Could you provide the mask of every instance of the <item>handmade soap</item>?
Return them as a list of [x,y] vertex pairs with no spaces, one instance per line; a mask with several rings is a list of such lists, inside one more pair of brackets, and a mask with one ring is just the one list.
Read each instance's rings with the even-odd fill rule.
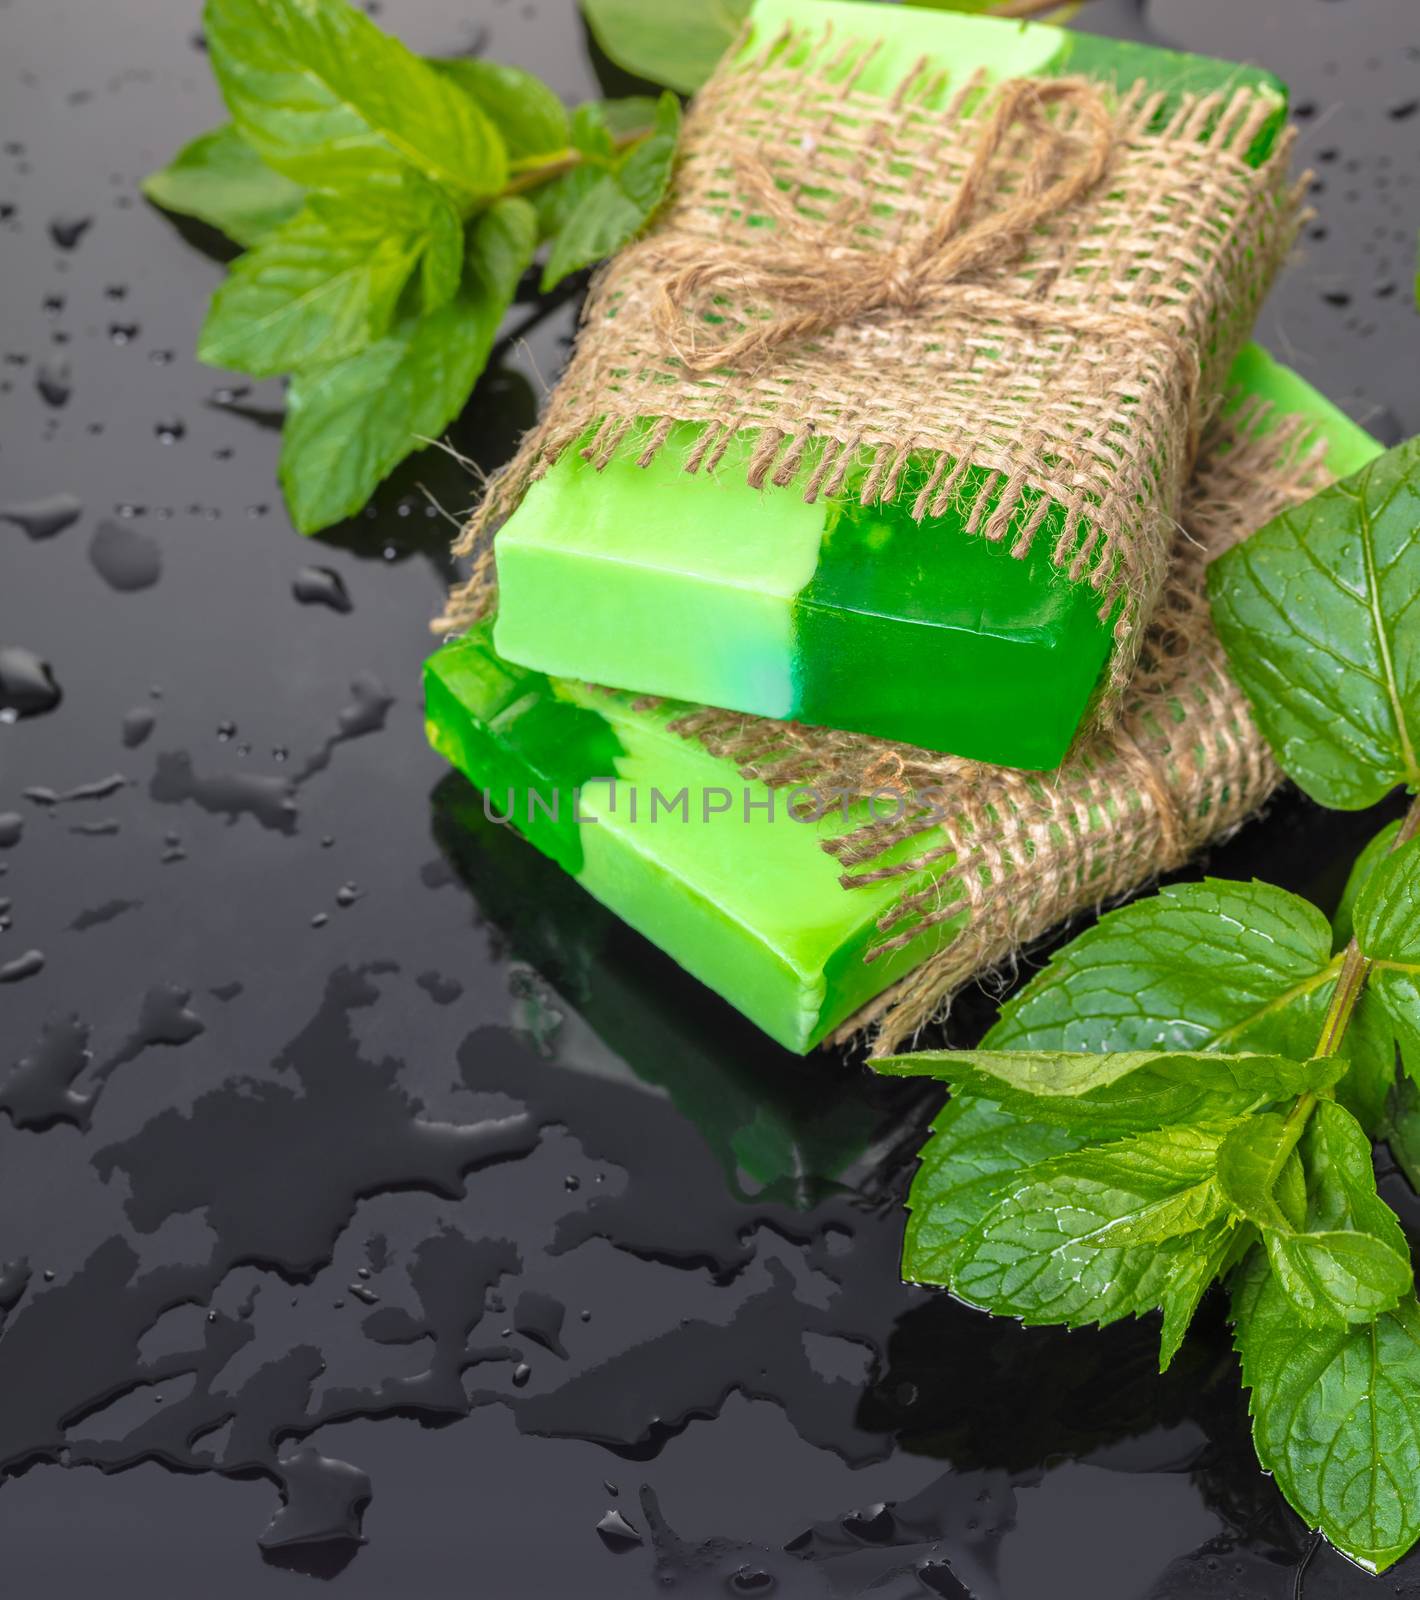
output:
[[426,668],[425,694],[429,736],[436,748],[486,793],[490,815],[506,820],[589,891],[788,1048],[803,1052],[950,931],[946,926],[889,962],[863,962],[876,918],[901,892],[891,884],[849,895],[820,841],[838,819],[802,823],[789,815],[787,797],[749,780],[668,728],[683,705],[649,705],[505,663],[495,652],[484,626],[433,655]]
[[[935,951],[957,938],[969,920],[952,853],[910,881],[889,877],[847,889],[823,842],[865,818],[866,802],[852,805],[850,821],[820,792],[813,822],[791,816],[794,793],[752,781],[673,727],[687,707],[610,691],[509,664],[496,652],[485,624],[431,656],[426,668],[427,727],[432,744],[487,794],[488,813],[509,823],[585,888],[789,1049],[807,1050]],[[1300,379],[1253,346],[1238,359],[1229,410],[1270,400],[1275,409],[1264,430],[1285,412],[1312,420],[1325,440],[1328,477],[1354,472],[1381,448]],[[1215,661],[1182,661],[1179,680],[1136,714],[1129,737],[1143,746],[1161,736],[1214,740],[1226,734],[1214,687],[1193,693],[1189,672],[1209,686],[1218,675]],[[1042,804],[1064,807],[1067,829],[1114,825],[1091,785],[1117,752],[1103,735],[1054,784],[1041,787]],[[949,913],[871,962],[863,959],[878,937],[877,921],[909,890],[932,879]],[[1228,826],[1264,797],[1245,785],[1221,781],[1194,756],[1182,763],[1188,803],[1208,813],[1207,828]],[[1234,457],[1234,470],[1201,480],[1200,498],[1228,538],[1243,531],[1228,520],[1227,498],[1244,492],[1254,473]],[[1019,812],[1021,791],[1002,786],[1001,813]],[[904,860],[925,848],[920,834],[895,852]],[[1268,770],[1250,748],[1243,766],[1253,775]],[[1140,881],[1152,868],[1144,859],[1129,869]],[[1228,463],[1227,447],[1215,443],[1214,457]],[[873,862],[880,867],[895,859],[891,849]],[[1195,735],[1192,721],[1210,723]]]
[[[1044,770],[1059,764],[1100,686],[1125,606],[1102,570],[1088,583],[1062,568],[1056,547],[1070,536],[1068,507],[1033,489],[1012,489],[990,451],[955,477],[949,503],[916,517],[943,478],[932,452],[907,452],[891,496],[882,500],[870,453],[848,468],[834,491],[806,500],[803,486],[823,463],[824,440],[808,437],[783,483],[750,487],[762,430],[741,425],[717,440],[713,470],[699,462],[709,424],[667,416],[630,421],[610,454],[585,436],[544,463],[495,539],[499,595],[494,641],[503,659],[550,673],[894,739],[1011,766]],[[1272,152],[1285,114],[1284,86],[1265,72],[1059,29],[913,8],[808,0],[758,0],[748,58],[787,26],[836,27],[851,59],[853,41],[873,40],[871,56],[852,65],[854,94],[889,99],[906,83],[931,77],[923,58],[946,69],[923,103],[938,106],[976,71],[993,81],[1015,76],[1081,74],[1122,90],[1141,80],[1149,87],[1152,127],[1165,128],[1187,97],[1256,89],[1252,139],[1226,159],[1262,164]],[[1191,140],[1218,140],[1221,111],[1205,107],[1185,131]],[[1107,420],[1083,453],[1107,456],[1113,445]],[[989,322],[977,340],[979,365],[991,363]],[[686,158],[692,168],[716,155],[709,144]],[[1130,396],[1097,400],[1101,411],[1129,406]],[[994,405],[989,372],[980,393],[983,413]],[[768,363],[763,388],[786,387]],[[761,249],[774,252],[776,229],[765,227]],[[841,382],[851,390],[862,374],[846,366]],[[620,385],[609,353],[607,387]]]

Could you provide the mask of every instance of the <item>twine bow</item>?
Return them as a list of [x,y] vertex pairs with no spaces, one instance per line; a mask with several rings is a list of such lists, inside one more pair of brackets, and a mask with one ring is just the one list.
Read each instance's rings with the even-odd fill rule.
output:
[[[666,274],[652,315],[659,338],[692,377],[706,376],[718,368],[753,368],[782,347],[826,334],[882,311],[922,312],[952,304],[1007,318],[1013,324],[1166,344],[1182,367],[1188,396],[1188,459],[1197,451],[1198,351],[1175,331],[1128,310],[1023,298],[972,280],[987,269],[998,270],[1021,258],[1040,225],[1083,200],[1108,173],[1119,141],[1117,124],[1097,86],[1085,78],[1019,79],[1002,83],[960,185],[937,223],[921,238],[898,249],[862,250],[840,244],[845,223],[815,224],[798,211],[758,155],[744,162],[739,178],[755,204],[779,225],[772,244],[753,249],[695,237],[646,241]],[[727,339],[707,330],[692,308],[729,291],[739,298],[768,299],[784,309]],[[990,215],[975,216],[992,185],[991,169],[1009,133],[1019,126],[1032,134],[1030,158],[1011,202]],[[1083,149],[1074,129],[1047,114],[1051,107],[1074,111],[1086,134]]]

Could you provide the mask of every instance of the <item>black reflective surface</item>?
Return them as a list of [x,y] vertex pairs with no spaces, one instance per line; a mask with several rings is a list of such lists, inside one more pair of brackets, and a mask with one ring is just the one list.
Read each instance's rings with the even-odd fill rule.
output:
[[[379,495],[373,513],[312,542],[291,532],[274,485],[281,391],[200,369],[189,354],[223,251],[143,204],[135,180],[220,114],[190,6],[171,0],[0,0],[0,706],[0,876],[0,1375],[0,1586],[11,1595],[393,1596],[929,1595],[994,1599],[1420,1594],[1420,1562],[1371,1581],[1313,1542],[1256,1467],[1220,1307],[1211,1303],[1173,1372],[1158,1378],[1152,1325],[1073,1335],[1001,1325],[896,1280],[902,1195],[931,1096],[873,1080],[851,1059],[786,1057],[501,831],[423,745],[417,675],[445,575],[446,525],[415,488],[459,511],[473,485],[448,458],[428,454]],[[1389,440],[1420,430],[1420,324],[1411,301],[1420,168],[1420,21],[1410,0],[1095,0],[1092,26],[1264,62],[1291,80],[1320,213],[1264,320],[1266,341]],[[389,0],[379,20],[430,53],[476,49],[538,69],[571,99],[598,91],[572,1]],[[1329,903],[1379,817],[1328,818],[1293,796],[1211,856],[1211,871],[1270,877]],[[484,468],[504,457],[561,361],[576,305],[539,306],[529,292],[455,439]],[[965,1040],[991,1013],[983,995],[965,997],[953,1028]]]

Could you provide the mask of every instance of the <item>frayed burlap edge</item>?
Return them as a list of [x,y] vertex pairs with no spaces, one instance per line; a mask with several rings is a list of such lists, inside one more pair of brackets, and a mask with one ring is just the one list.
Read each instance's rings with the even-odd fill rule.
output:
[[[1055,774],[1030,774],[932,754],[900,744],[709,709],[688,712],[675,727],[749,776],[776,788],[798,786],[933,796],[930,806],[908,806],[901,820],[873,822],[824,843],[844,869],[844,888],[895,878],[904,881],[904,895],[880,919],[869,961],[967,913],[966,928],[836,1030],[834,1043],[870,1034],[873,1055],[889,1053],[944,1011],[962,984],[1008,962],[1061,923],[1131,893],[1238,827],[1269,798],[1282,777],[1230,674],[1208,610],[1203,573],[1208,562],[1274,516],[1326,486],[1325,444],[1304,418],[1271,419],[1267,403],[1252,399],[1210,428],[1177,532],[1170,575],[1116,728],[1083,742]],[[883,853],[921,837],[923,848],[884,866]]]

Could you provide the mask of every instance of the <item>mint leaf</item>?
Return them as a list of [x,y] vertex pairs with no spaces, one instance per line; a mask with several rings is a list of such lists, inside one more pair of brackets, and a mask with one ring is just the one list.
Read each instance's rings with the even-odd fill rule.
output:
[[1395,1084],[1382,1134],[1395,1160],[1413,1190],[1420,1192],[1420,1089],[1411,1077],[1402,1076]]
[[429,65],[471,97],[499,133],[512,169],[545,164],[564,154],[570,144],[570,129],[567,111],[558,95],[530,72],[478,58],[432,59]]
[[1233,1292],[1233,1316],[1244,1381],[1249,1388],[1255,1447],[1260,1460],[1298,1513],[1352,1560],[1375,1572],[1392,1565],[1420,1536],[1420,1502],[1413,1490],[1420,1473],[1420,1310],[1412,1295],[1371,1323],[1319,1328],[1299,1324],[1293,1304],[1269,1270],[1262,1252],[1255,1252]]
[[1196,1253],[1212,1253],[1233,1220],[1222,1213],[1213,1184],[1218,1154],[1229,1125],[1165,1129],[1056,1156],[1017,1175],[1003,1198],[962,1241],[951,1275],[952,1291],[973,1305],[1031,1323],[1103,1324],[1162,1305],[1168,1280]]
[[1022,1170],[1077,1147],[1079,1140],[1063,1129],[1020,1121],[987,1100],[970,1097],[950,1100],[934,1121],[933,1134],[924,1147],[907,1202],[910,1214],[903,1249],[903,1276],[912,1281],[947,1285],[964,1236],[996,1205]]
[[270,166],[313,189],[368,189],[413,167],[465,209],[499,191],[507,180],[506,157],[496,130],[469,95],[342,0],[206,0],[204,24],[213,69],[240,134]]
[[[1339,1105],[1322,1100],[1311,1110],[1297,1160],[1301,1117],[1266,1114],[1252,1117],[1235,1128],[1223,1142],[1218,1155],[1218,1184],[1232,1206],[1261,1228],[1272,1271],[1300,1314],[1309,1322],[1365,1322],[1393,1306],[1412,1284],[1408,1250],[1397,1219],[1377,1196],[1369,1140],[1355,1119]],[[1306,1187],[1298,1194],[1294,1183],[1304,1170]]]
[[659,96],[629,96],[618,98],[586,102],[579,110],[579,121],[582,113],[590,113],[599,120],[613,140],[642,135],[652,130],[658,110]]
[[424,288],[434,307],[447,302],[457,285],[462,263],[462,229],[445,196],[411,172],[402,185],[347,199],[316,194],[298,214],[235,262],[227,279],[214,295],[198,342],[199,361],[266,377],[355,353],[387,330],[416,261],[427,251]]
[[1271,1112],[1252,1116],[1232,1129],[1218,1150],[1217,1181],[1227,1200],[1240,1214],[1262,1227],[1285,1229],[1303,1224],[1305,1197],[1300,1163],[1292,1159],[1303,1127],[1302,1119]]
[[229,122],[200,136],[185,145],[166,167],[147,176],[140,186],[148,199],[165,210],[193,217],[218,229],[238,244],[249,248],[298,211],[305,197],[300,186],[268,167]]
[[544,293],[570,274],[617,251],[639,231],[659,204],[668,187],[680,126],[680,107],[674,96],[667,93],[658,101],[651,133],[628,151],[617,155],[603,110],[596,105],[580,108],[573,122],[573,140],[587,158],[587,163],[561,181],[550,204],[557,228],[540,286]]
[[1412,840],[1376,863],[1355,905],[1355,934],[1362,951],[1372,964],[1369,980],[1370,993],[1381,1003],[1394,1025],[1408,1070],[1420,1076],[1420,840]]
[[1212,563],[1207,577],[1214,618],[1232,669],[1278,762],[1318,803],[1341,810],[1371,806],[1397,784],[1420,785],[1420,447],[1418,438],[1385,453],[1363,469],[1282,515]]
[[1354,935],[1354,911],[1357,900],[1378,863],[1392,851],[1401,823],[1397,821],[1386,826],[1367,843],[1355,860],[1332,919],[1335,949],[1341,951]]
[[570,123],[572,146],[583,158],[582,163],[535,188],[528,196],[538,211],[542,238],[551,239],[561,230],[590,191],[598,185],[604,175],[617,164],[619,148],[629,139],[643,138],[652,131],[659,105],[655,98],[631,97],[622,99],[589,102],[577,108]]
[[875,1070],[898,1076],[931,1076],[951,1084],[955,1095],[966,1093],[992,1099],[1013,1115],[1076,1129],[1095,1138],[1162,1127],[1170,1123],[1215,1121],[1242,1115],[1266,1104],[1334,1085],[1347,1071],[1347,1062],[1336,1058],[1303,1063],[1276,1056],[1168,1052],[1084,1053],[1051,1051],[927,1051],[873,1061]]
[[1205,1293],[1212,1283],[1227,1272],[1234,1262],[1241,1259],[1257,1236],[1250,1224],[1210,1229],[1206,1242],[1196,1240],[1194,1249],[1178,1258],[1162,1292],[1163,1323],[1161,1328],[1159,1370],[1165,1372],[1176,1355]]
[[582,0],[582,9],[598,46],[613,63],[634,75],[688,94],[699,88],[736,37],[750,9],[751,0]]
[[1368,985],[1358,1001],[1345,1035],[1344,1048],[1352,1066],[1336,1090],[1337,1099],[1354,1115],[1370,1135],[1377,1135],[1384,1125],[1391,1090],[1396,1080],[1397,1028],[1381,999]]
[[1310,1323],[1367,1323],[1391,1308],[1412,1288],[1410,1261],[1372,1233],[1355,1231],[1285,1233],[1264,1231],[1268,1259],[1278,1281],[1303,1318]]
[[485,364],[500,323],[536,245],[536,220],[529,204],[511,198],[494,204],[471,228],[463,284],[457,297],[441,310],[399,323],[388,336],[349,359],[297,374],[289,391],[280,473],[293,520],[301,532],[313,532],[358,511],[379,482],[401,459],[448,425],[461,408]]
[[430,208],[421,234],[426,241],[420,269],[422,307],[427,312],[437,310],[449,303],[458,292],[462,282],[465,250],[465,231],[457,213],[444,195],[435,189],[431,193]]
[[[993,1050],[1120,1051],[1254,1051],[1302,1060],[1311,1056],[1341,966],[1326,919],[1312,904],[1273,885],[1206,879],[1201,883],[1175,885],[1109,914],[1059,951],[1025,988],[1008,1002],[982,1043]],[[1353,1067],[1336,1092],[1372,1128],[1383,1114],[1384,1088],[1394,1073],[1394,1037],[1374,998],[1363,994],[1345,1043]]]
[[983,1043],[992,1049],[1119,1050],[1253,1049],[1305,1060],[1312,1052],[1340,962],[1332,958],[1330,929],[1323,915],[1308,902],[1271,885],[1207,879],[1200,883],[1176,885],[1110,913],[1054,955],[1044,970],[1004,1007]]

